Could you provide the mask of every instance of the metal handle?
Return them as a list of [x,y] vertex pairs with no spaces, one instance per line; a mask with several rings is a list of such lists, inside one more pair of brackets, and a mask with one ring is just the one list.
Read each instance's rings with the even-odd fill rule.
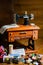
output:
[[26,34],[28,32],[21,32],[18,34]]

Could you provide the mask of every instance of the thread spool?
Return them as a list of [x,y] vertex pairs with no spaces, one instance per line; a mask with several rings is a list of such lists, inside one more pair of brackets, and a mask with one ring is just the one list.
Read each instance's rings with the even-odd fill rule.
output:
[[11,43],[9,46],[9,54],[12,54],[13,50],[13,45]]

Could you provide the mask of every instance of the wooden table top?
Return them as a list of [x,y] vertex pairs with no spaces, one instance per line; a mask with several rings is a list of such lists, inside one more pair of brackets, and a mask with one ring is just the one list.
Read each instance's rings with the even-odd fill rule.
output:
[[[15,64],[11,63],[11,64],[4,63],[0,63],[0,65],[28,65],[30,64],[19,63],[20,64]],[[41,65],[43,65],[42,63]],[[32,65],[33,65],[33,64],[32,63]]]
[[14,31],[25,30],[32,30],[36,29],[36,30],[40,29],[37,25],[31,26],[33,25],[26,25],[28,26],[23,25],[19,25],[19,27],[11,28],[7,29],[7,31]]
[[29,65],[27,64],[21,63],[15,64],[11,63],[11,64],[4,63],[0,63],[0,65]]

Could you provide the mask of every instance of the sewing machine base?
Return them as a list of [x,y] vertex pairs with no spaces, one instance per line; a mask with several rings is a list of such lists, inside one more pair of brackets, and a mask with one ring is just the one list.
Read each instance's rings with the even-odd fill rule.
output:
[[[30,48],[30,49],[34,50],[35,48],[34,48],[34,41],[38,39],[38,31],[40,28],[38,26],[35,25],[34,26],[28,25],[26,27],[25,25],[19,25],[19,27],[16,27],[16,28],[10,28],[5,31],[5,35],[4,34],[2,36],[2,40],[5,41],[5,44],[4,45],[6,45],[7,42],[7,46],[10,42],[11,44],[14,43],[15,40],[26,39],[27,38],[27,39],[30,39],[28,40],[28,48]],[[2,41],[1,41],[2,42]],[[4,42],[3,43],[4,43]],[[19,44],[18,45],[19,45]]]

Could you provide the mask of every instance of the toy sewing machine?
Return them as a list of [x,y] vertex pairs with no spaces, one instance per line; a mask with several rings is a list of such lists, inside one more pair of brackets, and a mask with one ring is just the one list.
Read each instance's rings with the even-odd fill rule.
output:
[[29,20],[33,20],[34,18],[34,14],[31,13],[30,15],[27,15],[27,11],[25,11],[23,15],[14,14],[14,22],[16,23],[17,22],[19,18],[23,18],[24,20],[24,24],[22,25],[30,25],[30,24]]
[[[16,24],[16,19],[18,19],[18,18],[24,18],[24,24],[23,25],[17,25],[15,24],[16,26],[14,26],[14,24],[11,25],[4,26],[5,29],[2,30],[6,31],[5,35],[6,36],[5,39],[7,39],[7,41],[11,43],[14,42],[15,40],[17,40],[17,39],[25,39],[25,38],[30,39],[28,40],[28,48],[30,48],[34,50],[34,40],[37,40],[38,39],[38,30],[41,29],[37,25],[34,24],[30,24],[28,20],[31,19],[32,20],[34,17],[32,14],[28,16],[26,11],[24,15],[20,16],[16,14],[15,15],[17,18],[14,19]],[[6,34],[7,33],[7,35]],[[5,28],[6,27],[6,28]]]

